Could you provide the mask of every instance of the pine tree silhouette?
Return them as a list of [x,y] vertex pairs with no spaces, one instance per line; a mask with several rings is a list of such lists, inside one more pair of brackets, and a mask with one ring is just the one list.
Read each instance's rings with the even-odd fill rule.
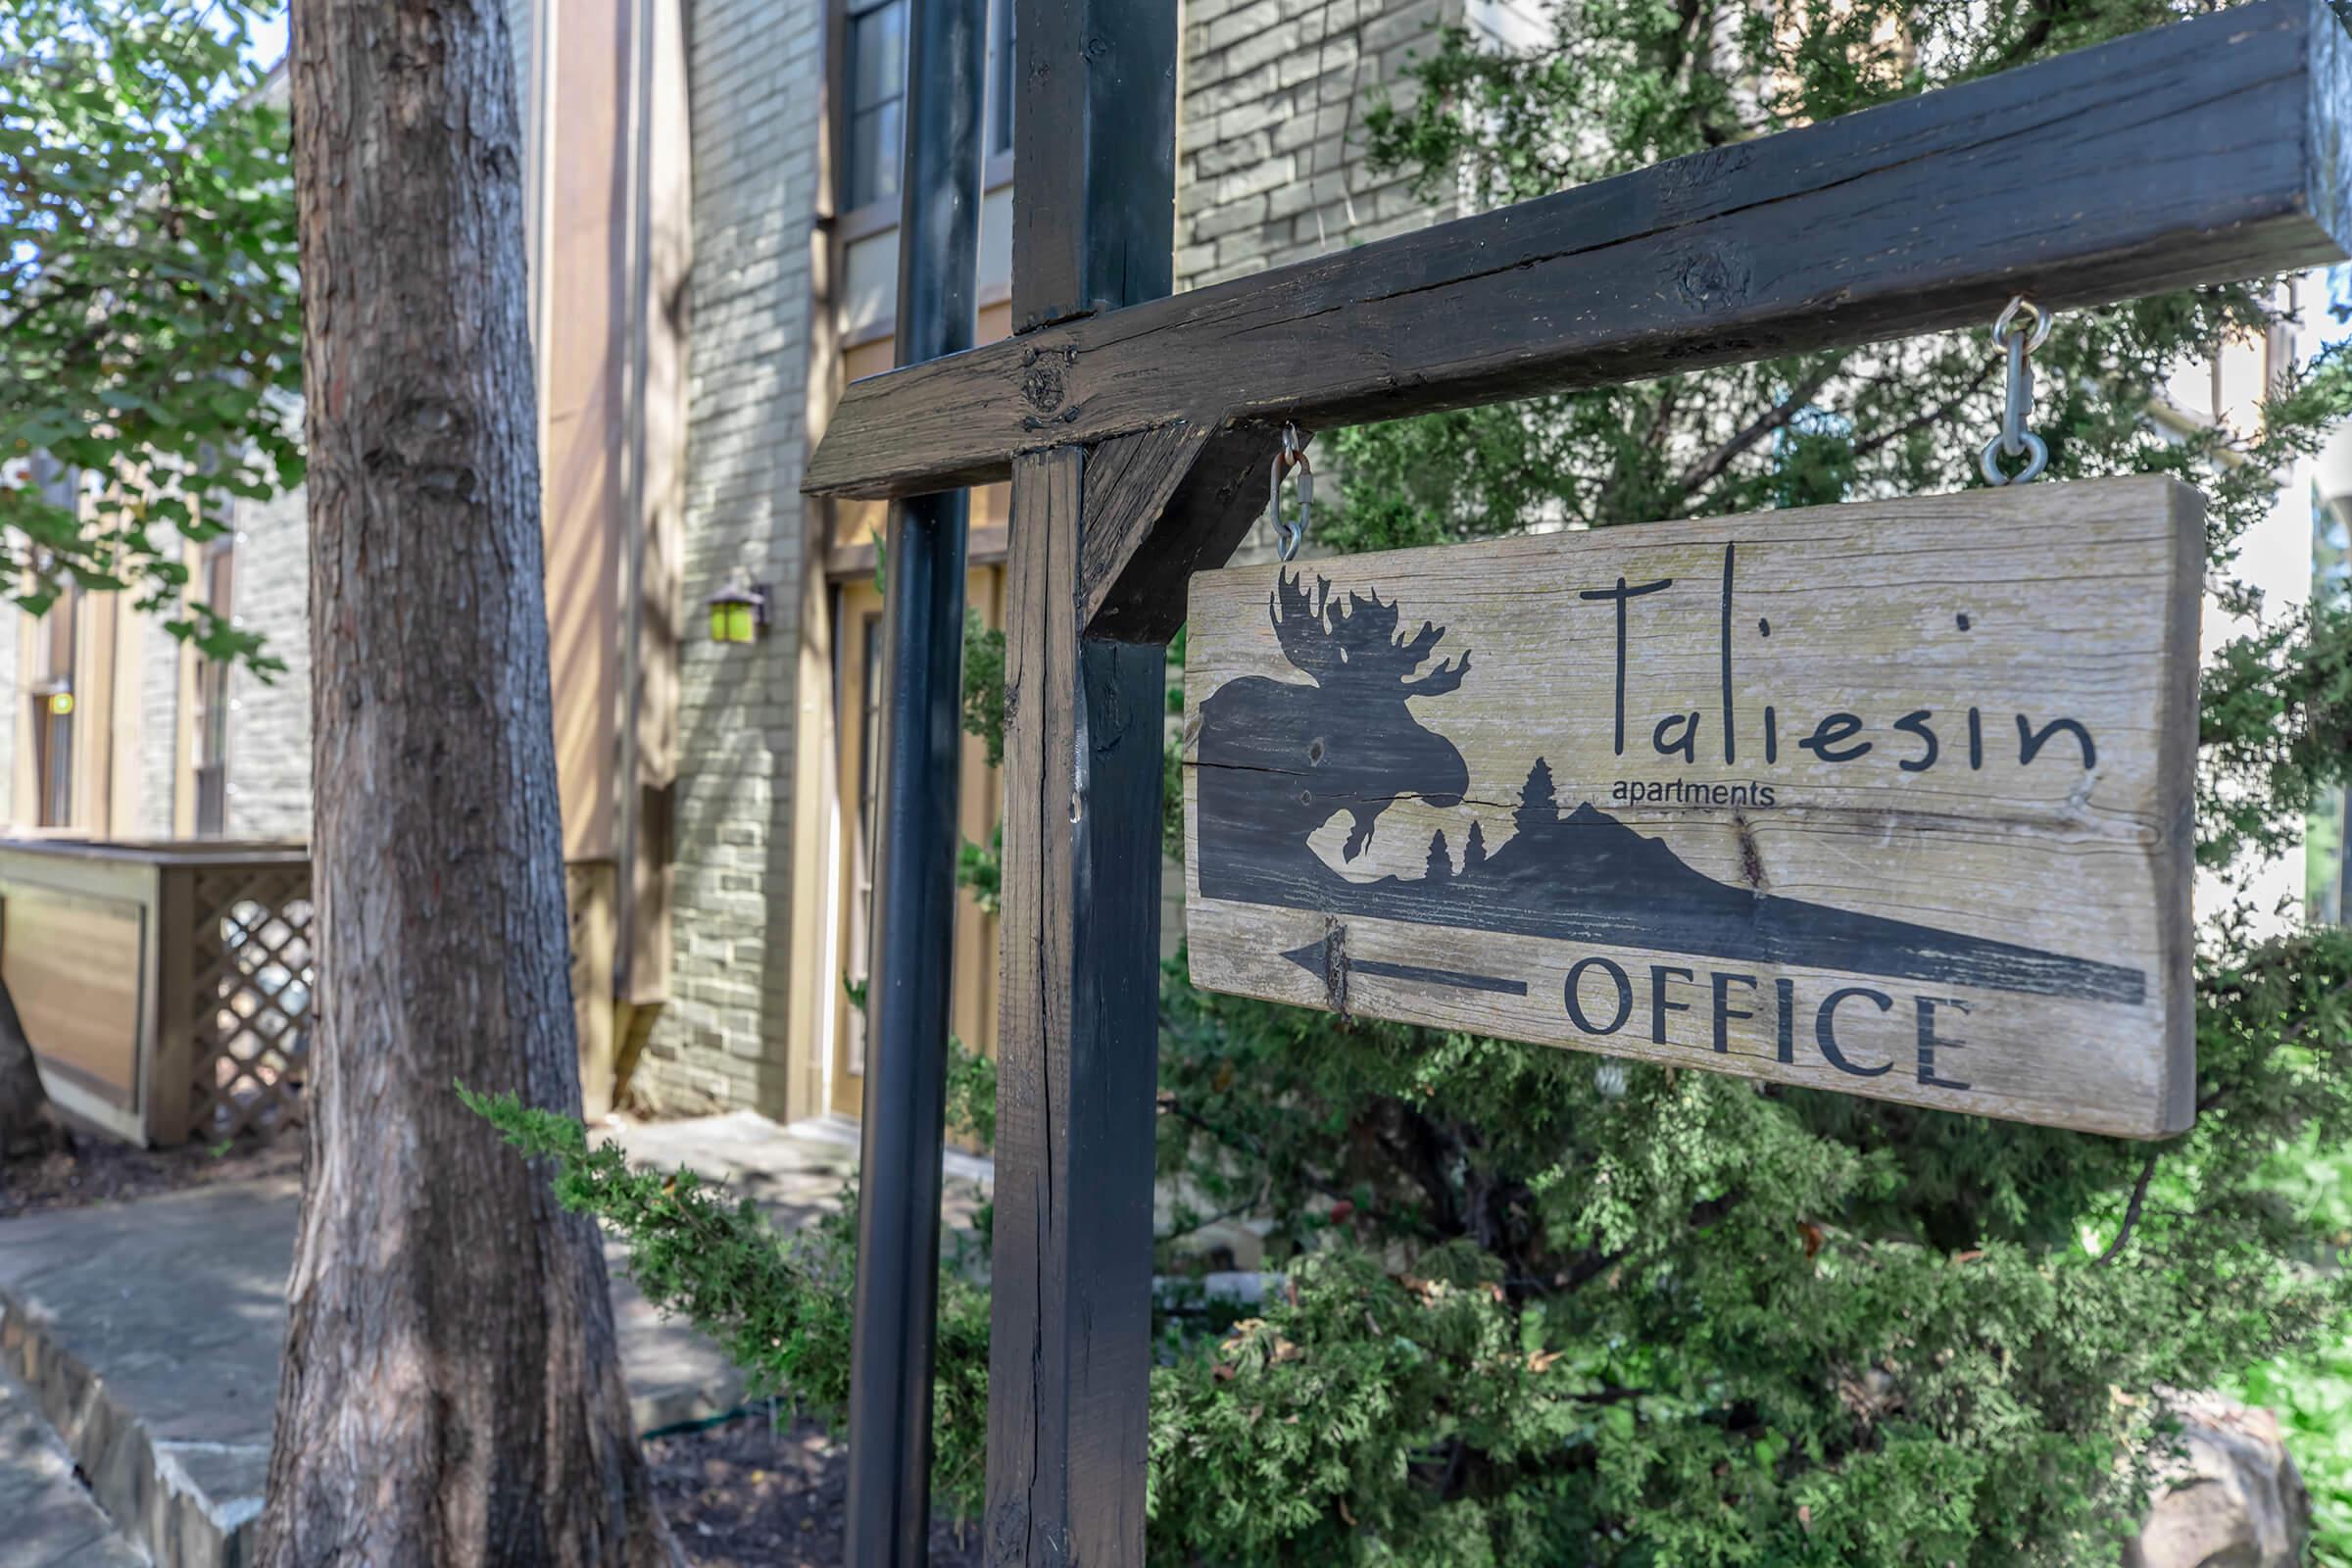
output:
[[1540,757],[1532,768],[1522,791],[1521,802],[1514,813],[1515,825],[1523,832],[1535,827],[1547,827],[1558,822],[1558,812],[1554,782],[1546,761]]
[[1440,829],[1433,836],[1429,849],[1425,874],[1425,880],[1436,881],[1450,879],[1452,868],[1445,833]]
[[1470,827],[1464,850],[1463,870],[1466,874],[1484,864],[1487,858],[1487,852],[1483,837],[1483,830],[1478,820],[1474,819]]

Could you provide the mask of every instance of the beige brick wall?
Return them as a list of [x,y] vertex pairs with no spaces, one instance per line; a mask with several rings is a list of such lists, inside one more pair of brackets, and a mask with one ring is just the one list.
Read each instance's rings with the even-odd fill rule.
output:
[[300,488],[264,504],[239,502],[233,521],[236,532],[232,617],[240,627],[263,634],[268,652],[287,664],[285,671],[267,684],[244,668],[231,672],[226,776],[225,831],[230,837],[309,839],[311,823],[311,674],[307,498]]
[[[785,1107],[793,797],[804,513],[798,490],[806,448],[804,404],[811,323],[810,235],[814,220],[822,65],[822,10],[815,0],[702,0],[692,7],[690,30],[695,179],[684,597],[688,619],[681,650],[681,755],[676,806],[675,956],[671,995],[637,1070],[635,1086],[662,1109],[748,1106],[781,1116]],[[739,565],[769,586],[774,621],[752,647],[715,646],[699,627],[701,605]]]
[[[309,666],[306,501],[300,488],[264,505],[239,500],[231,522],[237,536],[234,621],[265,636],[265,652],[286,662],[287,671],[269,684],[240,666],[230,677],[228,800],[225,830],[231,837],[307,839],[310,830]],[[180,707],[181,643],[166,630],[161,616],[135,615],[124,600],[121,612],[132,617],[125,644],[135,662],[122,666],[114,695],[124,743],[136,749],[122,754],[107,836],[123,841],[173,838],[178,791],[190,787],[185,770],[194,737]],[[22,612],[0,605],[0,826],[31,823],[34,802],[8,799],[12,748],[24,695],[15,678]]]
[[1186,8],[1179,135],[1179,288],[1197,287],[1426,225],[1453,215],[1449,206],[1415,198],[1400,175],[1374,175],[1364,158],[1363,115],[1383,88],[1401,102],[1410,94],[1403,73],[1411,55],[1434,50],[1438,26],[1461,21],[1464,0],[1193,0]]
[[20,632],[24,614],[11,603],[0,599],[0,829],[30,815],[29,803],[13,801],[17,731],[28,700],[23,690],[18,671]]
[[170,837],[172,831],[175,766],[182,741],[176,722],[176,696],[181,645],[165,629],[161,616],[140,616],[137,624],[139,731],[134,820],[113,824],[115,838]]
[[[1439,29],[1465,21],[1464,0],[1187,0],[1179,125],[1177,287],[1193,289],[1419,228],[1458,216],[1455,203],[1416,198],[1402,175],[1375,175],[1365,157],[1364,114],[1381,91],[1398,103],[1410,102],[1407,62],[1436,49]],[[1266,562],[1274,557],[1273,533],[1262,518],[1235,555],[1236,563]],[[1318,499],[1327,507],[1338,499],[1342,481],[1325,451],[1316,454]]]

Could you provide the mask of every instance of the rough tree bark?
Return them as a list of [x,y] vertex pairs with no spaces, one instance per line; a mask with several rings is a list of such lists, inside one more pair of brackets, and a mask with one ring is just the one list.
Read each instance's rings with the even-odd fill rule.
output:
[[[13,1159],[31,1157],[69,1147],[69,1133],[50,1102],[19,1015],[4,982],[0,982],[0,1166]],[[5,1183],[5,1170],[0,1168],[0,1185]]]
[[553,730],[531,363],[526,331],[519,128],[507,25],[497,0],[294,0],[292,77],[305,324],[314,724],[314,861],[321,1004],[303,1202],[260,1562],[274,1568],[407,1564],[459,1568],[667,1564],[677,1560],[629,1424],[599,1238],[453,1094],[453,1081],[577,1114],[579,1103]]

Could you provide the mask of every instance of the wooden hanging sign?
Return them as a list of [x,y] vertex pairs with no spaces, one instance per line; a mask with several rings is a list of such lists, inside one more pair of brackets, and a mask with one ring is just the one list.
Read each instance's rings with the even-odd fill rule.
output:
[[1198,574],[1192,584],[1187,651],[1187,935],[1196,984],[1270,1000],[2135,1138],[2177,1132],[2193,1118],[2190,880],[2203,503],[2171,479],[2131,477],[1553,535]]

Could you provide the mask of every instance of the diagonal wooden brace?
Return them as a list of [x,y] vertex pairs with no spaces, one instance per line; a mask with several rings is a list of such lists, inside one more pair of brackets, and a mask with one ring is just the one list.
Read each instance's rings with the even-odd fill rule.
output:
[[1186,420],[1104,442],[1090,456],[1085,472],[1085,531],[1080,563],[1080,588],[1088,635],[1121,642],[1164,644],[1172,638],[1185,615],[1185,587],[1194,571],[1221,566],[1266,506],[1269,466],[1281,443],[1275,428],[1254,422],[1223,430]]

